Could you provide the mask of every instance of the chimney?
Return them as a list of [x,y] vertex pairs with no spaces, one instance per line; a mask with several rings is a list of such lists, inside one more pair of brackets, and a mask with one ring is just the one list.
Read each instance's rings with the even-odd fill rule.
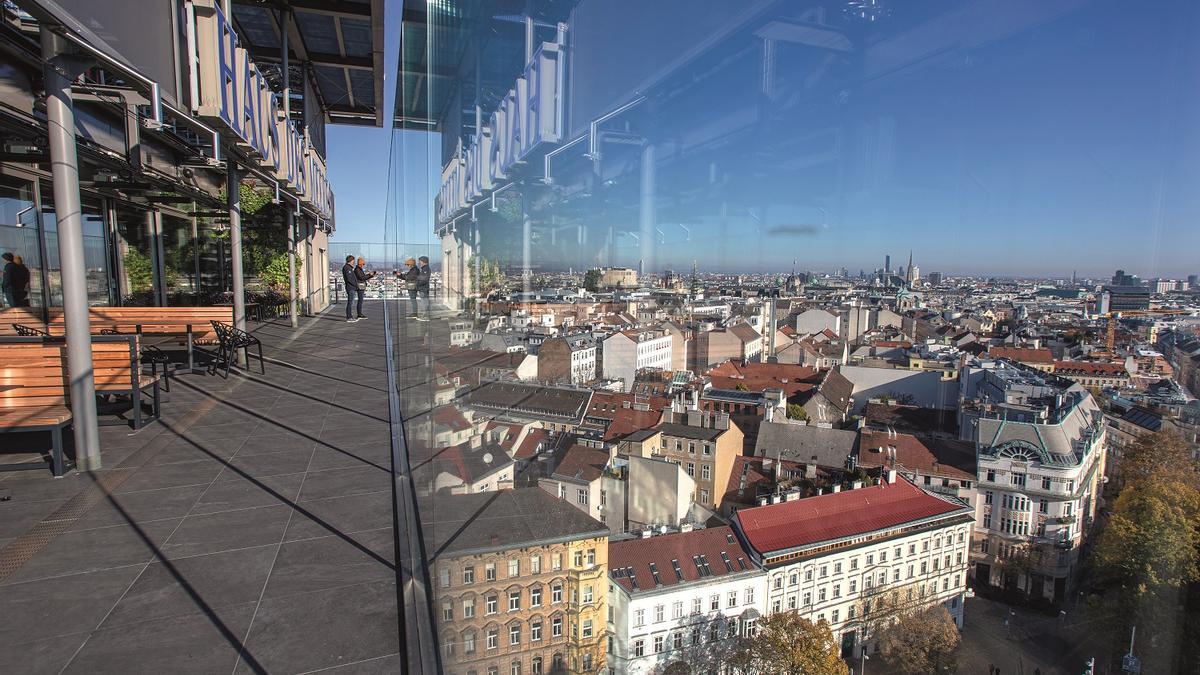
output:
[[804,477],[810,479],[815,478],[816,474],[816,466],[813,464],[807,464],[804,468]]
[[897,473],[895,469],[890,469],[886,472],[887,484],[894,484],[896,480],[896,475]]
[[860,489],[862,486],[862,481],[853,481],[851,485],[851,489]]
[[641,532],[641,538],[650,538],[653,534],[653,530],[651,529],[646,529]]
[[679,532],[684,533],[691,532],[693,529],[693,525],[690,523],[684,523],[679,526]]
[[839,484],[837,484],[832,487],[831,494],[836,494],[841,492],[842,486]]
[[758,498],[757,503],[758,501],[758,506],[764,506],[768,504],[768,497],[764,496]]
[[798,501],[801,497],[801,492],[798,490],[793,490],[785,495],[785,501]]
[[781,502],[781,496],[778,494],[774,494],[771,498],[771,503],[773,504],[777,504]]

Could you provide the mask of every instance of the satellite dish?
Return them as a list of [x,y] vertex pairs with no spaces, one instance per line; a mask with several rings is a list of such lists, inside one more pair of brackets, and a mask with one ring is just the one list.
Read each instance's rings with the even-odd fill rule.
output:
[[482,461],[486,464],[490,464],[493,460],[493,455],[490,453],[485,453],[482,458]]

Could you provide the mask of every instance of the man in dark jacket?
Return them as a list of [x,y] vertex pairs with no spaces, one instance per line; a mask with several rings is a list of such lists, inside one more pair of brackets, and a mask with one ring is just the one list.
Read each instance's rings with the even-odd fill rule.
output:
[[429,258],[426,256],[419,256],[417,268],[416,292],[419,299],[414,303],[414,307],[419,306],[423,303],[425,310],[424,316],[416,316],[417,320],[424,321],[429,321],[430,308],[429,295],[430,289],[431,269],[429,265]]
[[14,290],[12,281],[13,273],[16,267],[14,260],[14,254],[10,252],[4,252],[0,263],[3,267],[2,280],[0,284],[2,287],[4,302],[4,306],[15,307]]
[[363,303],[367,282],[376,276],[376,272],[366,272],[365,267],[365,258],[359,257],[354,272],[358,285],[357,318],[361,320],[367,318],[363,311]]
[[362,289],[355,273],[355,256],[349,255],[345,258],[345,263],[342,269],[343,281],[345,285],[347,299],[345,312],[347,322],[355,322],[359,319],[353,316],[353,312],[356,296],[359,298],[360,308],[361,306]]

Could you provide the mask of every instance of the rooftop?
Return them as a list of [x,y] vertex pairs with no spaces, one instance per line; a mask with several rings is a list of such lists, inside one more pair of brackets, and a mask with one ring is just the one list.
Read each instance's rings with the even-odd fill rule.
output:
[[739,510],[735,515],[735,523],[752,547],[761,554],[765,555],[871,533],[944,516],[968,513],[968,506],[927,493],[900,476],[895,482],[776,504]]
[[446,496],[439,499],[437,511],[422,518],[430,560],[451,555],[521,548],[546,543],[608,536],[607,527],[566,502],[538,488],[531,488]]
[[857,446],[858,435],[855,431],[824,428],[808,425],[775,422],[760,424],[755,451],[755,456],[782,459],[834,468],[845,468],[847,459]]
[[729,526],[711,528],[613,542],[609,544],[609,566],[611,579],[627,592],[649,591],[717,577],[755,571],[751,558]]

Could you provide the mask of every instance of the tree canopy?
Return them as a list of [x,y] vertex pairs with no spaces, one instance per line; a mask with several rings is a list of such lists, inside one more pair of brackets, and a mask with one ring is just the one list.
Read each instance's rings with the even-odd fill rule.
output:
[[817,623],[807,620],[794,611],[787,611],[773,614],[758,620],[754,637],[743,639],[728,664],[738,672],[759,675],[768,675],[801,673],[805,675],[849,675],[849,668],[842,659],[828,623],[823,620]]
[[946,667],[955,668],[953,653],[959,644],[960,638],[954,619],[945,607],[937,605],[905,614],[896,622],[881,631],[879,638],[879,649],[887,660],[907,673],[934,673]]

